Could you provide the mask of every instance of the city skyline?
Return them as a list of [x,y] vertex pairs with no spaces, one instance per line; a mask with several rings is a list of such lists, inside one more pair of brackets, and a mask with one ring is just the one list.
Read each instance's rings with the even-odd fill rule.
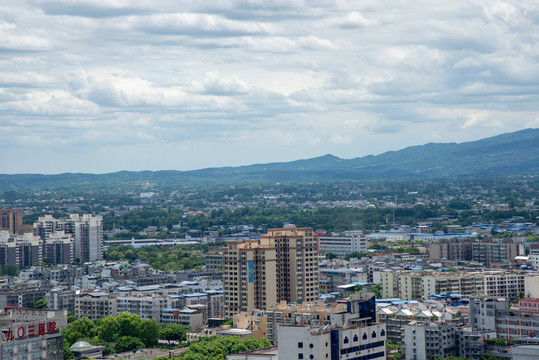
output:
[[539,53],[537,46],[539,7],[534,1],[483,1],[475,3],[403,2],[301,1],[218,1],[210,3],[162,0],[149,3],[137,0],[99,1],[18,1],[0,7],[0,145],[4,158],[0,173],[104,173],[125,170],[184,170],[288,161],[330,154],[343,158],[361,157],[428,143],[466,142],[527,128],[539,128]]

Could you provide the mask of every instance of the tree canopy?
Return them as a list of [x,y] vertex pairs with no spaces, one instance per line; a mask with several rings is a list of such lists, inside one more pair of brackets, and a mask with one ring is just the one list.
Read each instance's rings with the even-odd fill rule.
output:
[[[105,345],[104,355],[148,347],[154,347],[158,345],[160,330],[159,326],[153,319],[141,320],[139,316],[124,312],[115,317],[110,316],[94,321],[85,318],[74,320],[63,330],[65,359],[69,359],[73,358],[73,353],[69,351],[69,347],[78,341],[83,340],[95,345]],[[116,343],[113,348],[110,343]]]
[[189,349],[181,353],[180,356],[173,358],[177,360],[225,360],[227,355],[242,352],[254,350],[271,346],[271,343],[266,339],[257,339],[250,337],[243,339],[233,336],[235,337],[223,337],[217,338],[215,337],[205,338],[189,347]]

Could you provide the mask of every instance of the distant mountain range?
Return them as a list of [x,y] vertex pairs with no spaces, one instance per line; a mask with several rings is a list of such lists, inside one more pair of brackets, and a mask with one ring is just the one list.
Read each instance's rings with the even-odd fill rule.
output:
[[388,152],[375,156],[371,155],[352,159],[342,159],[332,155],[288,162],[251,165],[247,166],[212,168],[190,171],[144,171],[138,172],[124,171],[98,175],[94,174],[68,173],[53,175],[30,174],[0,175],[0,191],[31,189],[47,189],[88,183],[90,184],[115,185],[144,182],[175,184],[219,184],[256,182],[371,179],[429,179],[448,177],[476,177],[539,174],[539,129],[527,129],[470,142],[458,143],[431,143]]

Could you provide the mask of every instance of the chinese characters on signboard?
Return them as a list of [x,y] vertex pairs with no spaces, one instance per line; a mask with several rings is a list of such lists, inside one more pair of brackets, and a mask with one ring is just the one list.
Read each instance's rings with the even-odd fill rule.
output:
[[2,339],[5,341],[9,341],[19,339],[34,337],[42,336],[48,334],[52,334],[57,332],[56,321],[51,321],[51,322],[27,325],[24,325],[12,328],[2,329]]

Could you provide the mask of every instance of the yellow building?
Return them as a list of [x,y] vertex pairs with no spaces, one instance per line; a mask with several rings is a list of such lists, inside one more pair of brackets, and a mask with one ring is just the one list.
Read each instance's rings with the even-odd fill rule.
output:
[[229,242],[227,247],[223,251],[223,281],[225,316],[229,318],[242,311],[248,311],[252,309],[267,309],[280,301],[295,302],[313,301],[318,300],[319,286],[318,259],[318,240],[311,228],[286,227],[278,229],[269,229],[267,234],[261,236],[260,241],[253,240]]

